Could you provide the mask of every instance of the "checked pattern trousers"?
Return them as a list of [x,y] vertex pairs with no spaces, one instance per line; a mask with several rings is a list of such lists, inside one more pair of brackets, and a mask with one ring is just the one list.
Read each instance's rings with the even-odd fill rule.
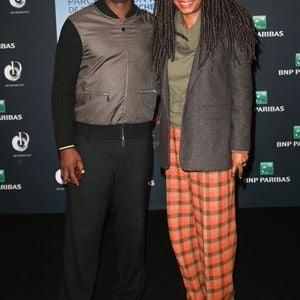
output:
[[166,170],[167,188],[167,208],[169,232],[171,241],[187,293],[187,300],[230,300],[234,299],[233,274],[237,238],[236,233],[234,180],[231,176],[229,171],[197,172],[184,172],[179,165],[180,129],[171,127],[170,136],[170,168]]

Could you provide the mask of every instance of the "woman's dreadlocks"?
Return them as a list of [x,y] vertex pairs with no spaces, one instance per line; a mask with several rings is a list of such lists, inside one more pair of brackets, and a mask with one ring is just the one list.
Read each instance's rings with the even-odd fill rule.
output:
[[[247,11],[234,0],[202,0],[201,9],[200,53],[199,66],[200,68],[210,56],[214,62],[215,54],[215,50],[222,36],[227,37],[225,46],[229,57],[237,60],[236,50],[246,51],[249,62],[256,59],[255,50],[256,52],[257,37],[256,32],[251,19]],[[154,31],[152,39],[151,53],[153,66],[156,73],[159,76],[166,58],[175,59],[175,29],[174,18],[176,9],[171,0],[156,0],[155,11]]]

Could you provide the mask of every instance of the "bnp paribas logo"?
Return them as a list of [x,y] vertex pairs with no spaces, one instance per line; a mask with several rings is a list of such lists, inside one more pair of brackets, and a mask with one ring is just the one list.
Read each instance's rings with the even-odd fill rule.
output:
[[5,181],[5,171],[4,170],[0,170],[0,183],[4,183]]
[[269,105],[269,98],[268,91],[256,91],[256,105],[254,108],[256,112],[261,113],[272,113],[283,112],[285,111],[285,107],[283,105],[279,105],[273,106],[275,105]]
[[267,16],[265,15],[257,15],[252,17],[254,25],[258,31],[257,33],[260,38],[278,38],[286,36],[284,31],[277,28],[275,29],[277,30],[268,30],[267,27],[269,27],[267,20]]
[[296,67],[300,67],[300,53],[296,53],[295,58],[295,65]]
[[0,99],[0,113],[5,113],[6,112],[5,101],[6,100]]
[[257,16],[253,16],[253,21],[256,28],[256,29],[261,30],[266,30],[267,28],[267,20],[266,15],[261,15]]
[[268,103],[268,92],[266,91],[256,91],[256,105],[267,105]]
[[260,165],[260,175],[263,176],[267,176],[274,175],[274,163],[272,162],[261,162]]
[[300,125],[296,125],[295,127],[294,125],[293,132],[293,136],[295,140],[300,140]]

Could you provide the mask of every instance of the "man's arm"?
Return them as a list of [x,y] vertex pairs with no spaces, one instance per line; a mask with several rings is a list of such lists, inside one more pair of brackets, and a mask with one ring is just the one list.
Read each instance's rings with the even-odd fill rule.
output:
[[58,148],[62,148],[67,146],[74,145],[74,138],[73,131],[75,100],[75,94],[76,84],[80,67],[83,49],[80,37],[75,27],[71,21],[67,20],[63,26],[57,47],[56,54],[52,96],[52,113],[56,140]]
[[57,47],[56,54],[54,78],[52,96],[52,112],[54,128],[57,145],[60,150],[60,161],[62,177],[65,182],[71,182],[78,185],[81,174],[84,173],[84,167],[79,154],[74,147],[75,146],[74,137],[74,122],[75,94],[76,84],[80,67],[83,49],[80,37],[76,29],[71,21],[67,20],[63,26]]

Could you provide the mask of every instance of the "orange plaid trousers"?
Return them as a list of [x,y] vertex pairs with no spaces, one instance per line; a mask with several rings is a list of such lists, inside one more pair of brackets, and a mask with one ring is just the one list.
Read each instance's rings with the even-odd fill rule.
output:
[[233,273],[237,239],[235,213],[235,183],[229,171],[197,172],[184,172],[179,165],[180,129],[171,127],[170,134],[170,168],[166,171],[167,193],[167,208],[169,232],[172,246],[176,256],[187,293],[187,300],[230,300],[234,298]]

